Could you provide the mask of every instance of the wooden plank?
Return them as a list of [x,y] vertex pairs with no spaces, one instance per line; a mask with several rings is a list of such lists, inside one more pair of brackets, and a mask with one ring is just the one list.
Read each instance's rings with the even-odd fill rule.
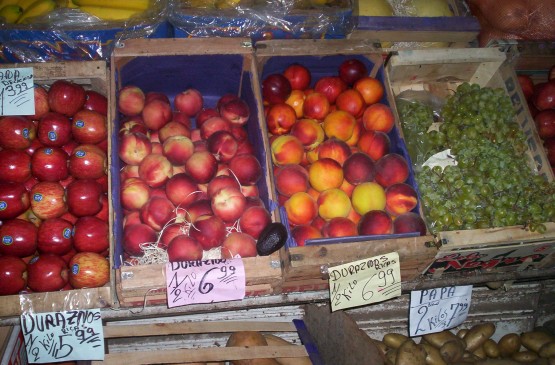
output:
[[293,323],[289,322],[271,322],[249,321],[221,321],[217,322],[198,322],[190,323],[186,322],[153,324],[104,326],[104,338],[132,337],[153,336],[181,334],[216,333],[242,331],[257,331],[280,332],[286,332],[295,331],[295,327]]
[[122,353],[106,354],[104,361],[92,361],[92,365],[99,364],[112,364],[117,365],[124,364],[158,364],[182,362],[185,359],[192,362],[213,361],[228,361],[248,359],[279,358],[289,358],[304,357],[308,356],[306,349],[302,346],[291,345],[293,346],[270,346],[246,347],[219,347],[174,350],[134,352],[130,353]]
[[[404,30],[382,30],[380,29],[372,30],[357,29],[349,35],[349,39],[356,40],[361,40],[385,42],[434,42],[457,43],[461,43],[468,44],[477,38],[477,32],[473,31],[450,31],[448,30],[439,32],[437,31],[416,30],[408,32]],[[417,48],[418,44],[414,46]]]

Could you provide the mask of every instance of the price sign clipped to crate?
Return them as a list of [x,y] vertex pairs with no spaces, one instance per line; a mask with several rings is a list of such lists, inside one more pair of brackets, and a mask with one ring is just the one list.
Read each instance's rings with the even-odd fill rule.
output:
[[26,313],[21,316],[21,324],[28,360],[33,363],[45,363],[65,361],[90,360],[104,360],[104,337],[100,309],[89,309],[87,310],[76,310],[60,312],[34,313]]
[[0,116],[15,115],[31,115],[35,114],[34,90],[34,79],[32,66],[23,68],[12,68],[0,69]]
[[455,286],[417,291],[412,291],[410,298],[409,329],[409,336],[420,336],[425,334],[438,332],[458,326],[466,320],[469,310],[473,285],[467,286]]
[[227,301],[236,300],[240,300],[245,297],[246,280],[244,267],[242,259],[237,258],[233,259],[213,259],[167,263],[166,268],[167,294],[168,306],[169,308],[191,304],[198,304]]
[[402,295],[401,294],[401,285],[400,262],[398,252],[391,253],[328,268],[329,280],[330,296],[332,311],[365,305],[382,301]]

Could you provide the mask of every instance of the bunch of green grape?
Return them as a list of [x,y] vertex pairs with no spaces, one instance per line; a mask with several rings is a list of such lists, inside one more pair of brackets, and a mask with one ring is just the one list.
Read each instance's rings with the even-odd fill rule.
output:
[[[483,88],[474,84],[464,83],[459,86],[453,96],[449,97],[441,111],[442,121],[438,130],[428,132],[434,120],[432,109],[426,105],[414,102],[403,102],[399,104],[399,112],[408,150],[415,167],[415,174],[421,197],[421,201],[431,232],[524,225],[532,231],[544,232],[546,228],[543,222],[555,221],[555,183],[535,174],[525,153],[527,147],[524,134],[515,120],[514,107],[503,89]],[[457,166],[438,167],[421,167],[430,156],[448,149],[457,161]]]

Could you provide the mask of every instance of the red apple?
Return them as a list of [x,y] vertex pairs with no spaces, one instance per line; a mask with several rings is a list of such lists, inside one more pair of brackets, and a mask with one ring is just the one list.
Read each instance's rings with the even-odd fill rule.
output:
[[239,219],[243,213],[246,207],[246,199],[241,190],[233,187],[224,187],[216,192],[212,197],[211,200],[212,209],[215,215],[219,216],[224,222],[233,222]]
[[142,256],[144,252],[141,248],[141,244],[146,243],[151,243],[156,242],[157,238],[156,231],[149,226],[145,224],[130,224],[124,227],[122,244],[124,252],[132,256]]
[[107,117],[108,105],[108,101],[106,96],[96,91],[92,90],[87,90],[85,93],[85,102],[82,108],[89,110],[97,112]]
[[73,288],[77,289],[86,288],[92,288],[101,287],[110,281],[110,265],[108,260],[103,256],[97,253],[91,252],[81,252],[74,255],[69,262],[69,282]]
[[141,114],[145,104],[145,95],[143,91],[138,87],[133,85],[128,85],[119,90],[118,97],[117,103],[119,112],[127,116],[133,116]]
[[107,166],[108,164],[107,157],[103,150],[95,145],[88,144],[84,144],[75,148],[69,158],[69,162],[68,162],[70,174],[77,179],[98,179],[106,175],[107,175]]
[[37,227],[32,223],[22,219],[12,219],[4,221],[0,228],[0,237],[1,241],[0,250],[0,255],[5,255],[21,257],[26,257],[32,255],[36,252],[37,244]]
[[95,144],[107,139],[107,127],[106,116],[98,112],[85,109],[81,109],[72,117],[72,133],[74,138],[78,143],[87,144]]
[[154,196],[141,208],[140,213],[141,221],[157,231],[161,231],[164,226],[176,217],[175,207],[170,200],[164,197]]
[[204,250],[209,250],[213,248],[221,246],[227,234],[226,226],[222,219],[215,215],[209,216],[207,214],[196,219],[190,229],[189,235],[197,240],[202,246]]
[[48,91],[48,102],[52,111],[60,113],[70,117],[74,115],[77,111],[81,109],[85,103],[86,99],[86,93],[84,87],[71,81],[63,80],[56,80],[50,87]]
[[161,154],[153,153],[144,158],[139,165],[139,177],[149,185],[154,188],[163,186],[166,182],[173,174],[173,168],[169,160]]
[[68,156],[60,147],[41,147],[35,151],[31,159],[31,170],[34,177],[41,181],[49,181],[54,182],[66,179],[69,175],[68,162]]
[[24,290],[27,284],[27,265],[21,258],[13,256],[0,256],[0,296],[17,294],[23,290]]
[[62,146],[62,148],[66,153],[69,157],[73,152],[73,150],[80,144],[77,144],[77,142],[73,140],[70,140],[69,142]]
[[0,151],[0,181],[22,183],[29,179],[31,175],[31,158],[24,150],[4,149]]
[[110,201],[109,201],[107,193],[106,193],[101,196],[102,207],[100,211],[94,215],[96,217],[106,222],[110,221],[109,220],[110,210]]
[[42,86],[35,84],[34,89],[34,94],[35,114],[26,116],[27,119],[32,120],[37,120],[50,111],[50,107],[48,103],[48,93],[46,89]]
[[70,251],[73,246],[73,238],[72,234],[73,230],[73,224],[61,218],[51,218],[43,221],[38,229],[37,248],[40,253],[49,253],[59,255],[63,255]]
[[555,108],[555,80],[551,80],[544,84],[536,87],[536,91],[533,97],[533,102],[539,111]]
[[63,288],[68,282],[68,269],[66,264],[60,256],[52,254],[42,254],[35,257],[27,265],[28,280],[27,284],[30,289],[36,292],[40,292],[57,291]]
[[181,234],[175,237],[169,242],[167,250],[168,256],[170,262],[189,261],[198,260],[202,259],[203,253],[203,248],[197,240],[189,236]]
[[30,192],[31,202],[31,207],[34,213],[38,218],[43,219],[55,218],[59,217],[67,211],[67,206],[65,200],[66,197],[64,188],[60,183],[44,181],[45,182],[40,182],[33,186]]
[[539,112],[534,119],[537,129],[540,138],[545,139],[555,137],[555,109],[548,109]]
[[517,77],[519,83],[521,87],[526,100],[530,100],[533,95],[534,91],[534,84],[530,76],[528,75],[519,74]]
[[241,231],[251,236],[257,240],[260,234],[267,225],[271,223],[271,218],[270,214],[266,208],[262,206],[251,206],[246,209],[241,217],[240,216],[239,224]]
[[11,219],[17,217],[28,209],[30,205],[30,200],[29,195],[24,185],[20,183],[0,182],[0,220]]
[[43,145],[39,140],[35,138],[31,143],[24,151],[30,156],[32,156],[32,155],[38,148],[43,147]]
[[280,103],[284,103],[287,99],[291,93],[292,89],[291,85],[289,81],[284,75],[280,74],[271,74],[264,79],[262,83],[262,93],[264,101],[265,101],[271,104]]
[[29,147],[36,136],[36,128],[33,122],[20,116],[5,116],[0,118],[0,148],[25,149]]
[[102,208],[102,186],[97,181],[89,179],[76,180],[67,186],[67,203],[69,212],[78,217],[80,217],[97,214]]
[[307,89],[310,85],[311,79],[311,74],[309,70],[304,66],[300,64],[295,63],[286,67],[283,74],[289,81],[293,90],[303,90]]
[[81,252],[87,251],[90,252],[101,253],[109,249],[109,228],[107,222],[93,216],[87,216],[83,217],[80,217],[74,225],[73,244],[76,251]]
[[171,107],[168,103],[157,99],[147,102],[142,111],[141,115],[144,121],[145,126],[152,130],[157,131],[169,122],[171,121],[173,117]]
[[129,165],[139,165],[144,158],[152,153],[152,143],[146,135],[142,133],[128,133],[123,135],[122,134],[120,141],[118,149],[118,155],[122,161]]
[[71,122],[68,117],[59,113],[51,112],[47,112],[39,121],[37,127],[37,138],[44,146],[61,147],[67,143],[72,139]]
[[200,91],[194,88],[190,88],[177,94],[174,99],[174,105],[177,110],[185,114],[190,117],[193,117],[199,113],[203,107],[203,97]]
[[346,84],[351,85],[355,83],[359,79],[368,75],[368,71],[365,64],[359,60],[355,59],[347,59],[340,64],[339,69],[339,76]]
[[250,257],[254,257],[258,255],[256,247],[256,240],[251,236],[245,233],[239,232],[233,232],[225,238],[222,244],[221,252],[223,258],[234,258],[238,256],[242,258]]

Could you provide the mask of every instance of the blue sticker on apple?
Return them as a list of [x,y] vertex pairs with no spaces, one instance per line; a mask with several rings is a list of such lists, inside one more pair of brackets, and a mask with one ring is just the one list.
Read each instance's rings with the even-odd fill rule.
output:
[[75,126],[78,128],[83,128],[85,126],[85,122],[82,120],[78,120],[75,122]]
[[71,238],[72,232],[72,230],[68,228],[65,228],[63,231],[63,237],[67,239]]
[[0,211],[5,210],[7,207],[7,203],[4,201],[0,201]]
[[57,133],[54,131],[49,131],[48,134],[48,139],[51,141],[56,141],[57,139]]
[[73,264],[71,270],[73,275],[77,275],[79,272],[79,264]]
[[52,148],[46,148],[44,151],[45,154],[47,155],[51,155],[53,151]]
[[42,201],[43,197],[42,194],[38,193],[35,193],[33,196],[33,200],[37,202],[38,202]]
[[79,158],[81,158],[85,156],[86,154],[86,152],[82,150],[79,150],[75,152],[75,156]]
[[3,236],[2,239],[2,243],[5,245],[11,245],[13,242],[13,238],[10,236]]

